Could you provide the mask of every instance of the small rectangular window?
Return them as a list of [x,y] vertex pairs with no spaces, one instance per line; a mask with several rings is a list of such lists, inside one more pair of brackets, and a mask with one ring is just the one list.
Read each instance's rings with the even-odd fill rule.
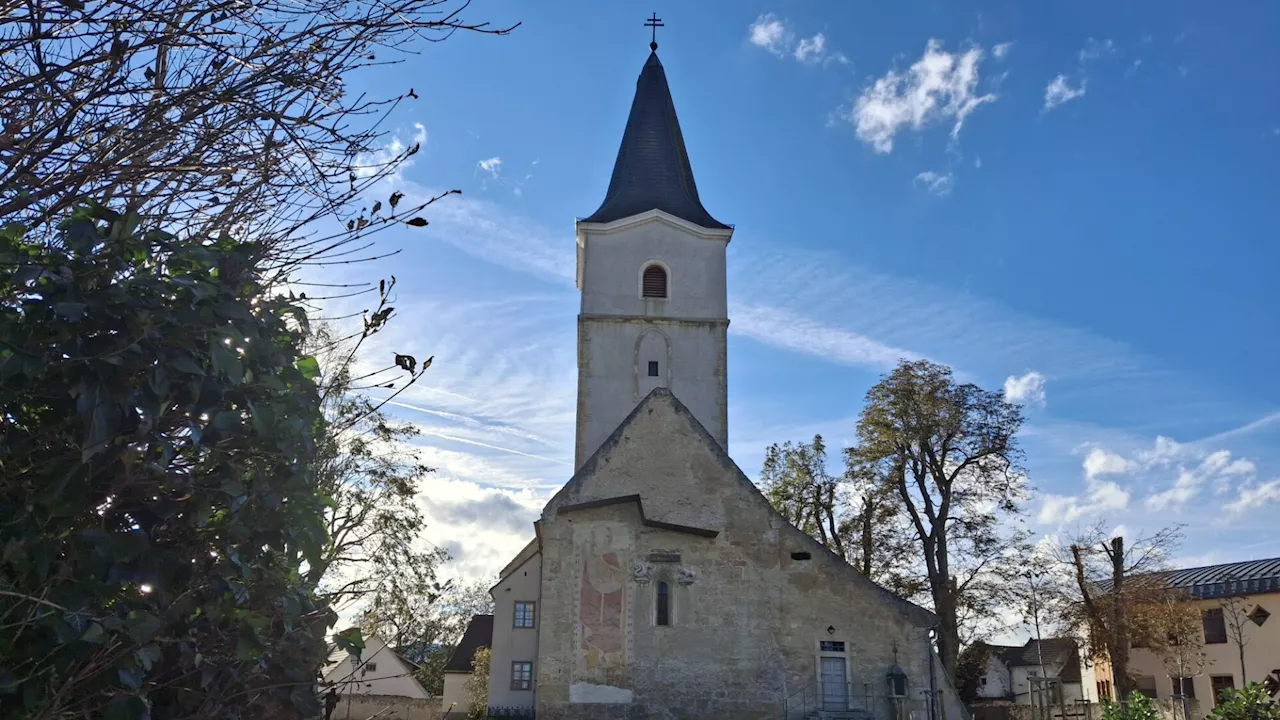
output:
[[666,626],[670,625],[670,592],[668,583],[664,582],[658,582],[656,591],[655,624],[659,626]]
[[808,560],[812,557],[810,552],[804,551],[797,551],[791,553],[791,558],[794,560]]
[[1228,642],[1224,613],[1221,608],[1212,608],[1204,611],[1202,620],[1205,640],[1205,644],[1224,644]]
[[845,642],[841,641],[820,641],[820,650],[823,652],[836,652],[841,653],[845,652]]
[[512,663],[511,690],[531,690],[532,686],[532,662],[526,661],[516,661]]
[[535,621],[535,602],[519,601],[515,603],[514,616],[514,628],[533,628]]
[[648,361],[648,377],[659,377],[659,361]]
[[1193,678],[1189,677],[1172,677],[1170,678],[1174,696],[1184,696],[1188,698],[1195,698],[1195,692]]
[[1225,692],[1234,689],[1234,677],[1230,675],[1215,675],[1211,677],[1211,684],[1213,699],[1215,705],[1223,701]]
[[1134,681],[1136,691],[1152,699],[1157,699],[1156,679],[1152,676],[1137,676]]

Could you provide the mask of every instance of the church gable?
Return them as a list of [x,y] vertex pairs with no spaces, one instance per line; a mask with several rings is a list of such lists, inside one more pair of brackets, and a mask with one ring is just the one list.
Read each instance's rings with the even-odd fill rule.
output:
[[[543,526],[561,515],[568,517],[593,508],[624,504],[634,505],[636,518],[646,527],[765,548],[758,563],[802,569],[794,578],[797,583],[817,582],[808,576],[818,573],[823,583],[843,587],[845,593],[857,593],[891,608],[898,616],[919,627],[933,624],[930,612],[891,593],[870,580],[783,518],[679,399],[665,388],[653,389],[543,509]],[[811,559],[799,564],[792,561],[791,552]],[[756,542],[763,535],[764,544]]]
[[760,494],[741,474],[716,441],[681,402],[667,388],[657,388],[650,392],[547,505],[544,511],[544,520],[563,510],[571,511],[577,506],[634,497],[646,521],[696,529],[713,534],[723,529],[727,518],[724,503],[726,491],[744,481],[746,486],[732,489]]

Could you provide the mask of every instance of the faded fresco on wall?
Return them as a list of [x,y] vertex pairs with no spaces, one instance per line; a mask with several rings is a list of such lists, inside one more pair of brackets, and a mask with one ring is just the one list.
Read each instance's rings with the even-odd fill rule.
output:
[[582,561],[579,594],[579,638],[582,664],[588,678],[597,681],[616,681],[614,670],[625,667],[626,625],[625,591],[629,572],[630,531],[622,523],[598,523],[582,529],[587,532],[579,544]]

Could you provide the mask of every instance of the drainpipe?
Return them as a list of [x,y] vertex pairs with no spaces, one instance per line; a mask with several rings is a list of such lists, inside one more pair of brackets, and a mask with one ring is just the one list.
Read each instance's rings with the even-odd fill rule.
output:
[[938,627],[936,624],[928,628],[926,646],[929,671],[930,692],[929,699],[929,716],[930,720],[939,720],[936,709],[937,695],[937,683],[934,659],[933,640],[937,637]]

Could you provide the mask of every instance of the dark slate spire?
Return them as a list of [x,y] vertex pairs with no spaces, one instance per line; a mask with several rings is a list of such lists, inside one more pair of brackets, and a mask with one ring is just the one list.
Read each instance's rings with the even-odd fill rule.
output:
[[701,204],[663,67],[656,54],[652,51],[640,74],[634,98],[607,193],[602,205],[582,222],[605,223],[657,209],[705,228],[726,229],[730,227],[712,218]]

